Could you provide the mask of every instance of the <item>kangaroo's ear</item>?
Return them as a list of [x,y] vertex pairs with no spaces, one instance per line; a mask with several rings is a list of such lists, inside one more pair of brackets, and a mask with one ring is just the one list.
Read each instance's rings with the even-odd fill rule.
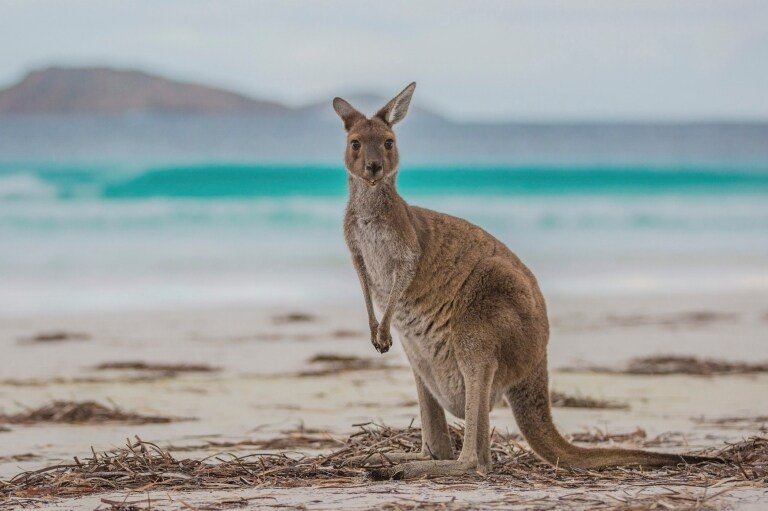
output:
[[345,100],[337,96],[333,101],[333,107],[335,111],[343,121],[345,129],[349,131],[353,125],[360,120],[365,119],[365,116],[357,110],[349,103]]
[[416,86],[416,82],[412,82],[401,92],[390,101],[380,110],[376,113],[375,117],[379,117],[391,126],[392,126],[404,119],[407,113],[412,96]]

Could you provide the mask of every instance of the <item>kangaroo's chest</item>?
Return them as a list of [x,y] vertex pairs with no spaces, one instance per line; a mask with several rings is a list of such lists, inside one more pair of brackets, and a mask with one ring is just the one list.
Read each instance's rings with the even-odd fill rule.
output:
[[391,287],[394,273],[398,261],[402,259],[403,251],[402,243],[393,227],[384,222],[373,219],[359,219],[356,223],[354,234],[356,242],[361,252],[368,276],[373,299],[381,307],[385,306]]

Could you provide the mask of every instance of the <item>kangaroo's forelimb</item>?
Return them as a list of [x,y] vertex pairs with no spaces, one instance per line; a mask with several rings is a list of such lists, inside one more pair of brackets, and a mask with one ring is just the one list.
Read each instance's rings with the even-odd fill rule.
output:
[[374,345],[380,353],[384,353],[388,351],[392,344],[391,332],[390,332],[392,316],[398,303],[404,292],[408,288],[412,281],[416,271],[416,257],[411,256],[395,265],[392,274],[392,282],[389,294],[383,314],[379,323]]
[[371,295],[369,278],[367,273],[362,255],[358,254],[353,255],[352,259],[354,268],[355,269],[359,279],[363,293],[368,318],[370,333],[370,338],[373,345],[377,346],[377,336],[379,324],[376,318]]

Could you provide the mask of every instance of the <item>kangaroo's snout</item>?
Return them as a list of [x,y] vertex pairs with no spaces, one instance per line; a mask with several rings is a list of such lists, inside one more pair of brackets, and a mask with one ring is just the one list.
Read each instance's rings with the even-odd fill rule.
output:
[[367,171],[369,171],[374,177],[378,173],[383,169],[383,167],[381,163],[377,161],[373,161],[371,162],[367,162],[365,167]]

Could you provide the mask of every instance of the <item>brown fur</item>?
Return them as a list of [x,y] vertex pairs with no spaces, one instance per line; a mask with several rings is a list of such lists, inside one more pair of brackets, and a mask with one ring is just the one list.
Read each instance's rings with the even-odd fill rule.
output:
[[[387,459],[405,463],[375,471],[373,476],[407,478],[423,475],[448,475],[477,471],[485,474],[491,467],[489,440],[489,411],[499,397],[508,401],[523,434],[535,452],[549,463],[581,468],[591,468],[629,464],[656,466],[700,462],[706,458],[620,449],[585,449],[571,445],[555,430],[550,411],[546,351],[549,329],[545,302],[532,272],[502,243],[477,226],[459,218],[407,204],[398,194],[395,184],[400,159],[392,126],[405,116],[416,83],[411,84],[369,120],[340,97],[333,100],[334,108],[342,119],[347,133],[345,163],[348,174],[349,199],[344,222],[344,234],[363,290],[373,345],[382,354],[391,347],[390,325],[397,329],[415,376],[423,426],[422,453],[387,455]],[[466,420],[466,432],[462,451],[456,460],[449,436],[444,410]],[[375,456],[356,460],[367,464],[383,461]],[[379,322],[375,316],[374,303],[383,311]]]

